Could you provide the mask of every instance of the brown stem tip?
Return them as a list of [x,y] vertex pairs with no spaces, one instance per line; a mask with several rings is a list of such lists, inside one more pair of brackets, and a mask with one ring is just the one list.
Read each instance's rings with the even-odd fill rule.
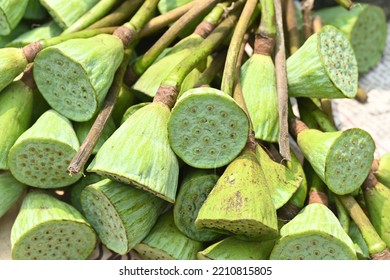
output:
[[129,45],[129,43],[133,41],[135,38],[137,34],[137,32],[125,26],[120,26],[114,31],[113,35],[119,38],[122,42],[125,48]]
[[161,85],[158,90],[153,100],[153,102],[160,102],[166,105],[171,109],[172,109],[176,101],[177,96],[178,94],[178,90],[175,86]]
[[387,248],[382,251],[378,253],[373,254],[371,255],[371,259],[376,260],[390,260],[390,253],[388,249]]
[[23,52],[26,58],[29,63],[33,62],[36,56],[43,48],[42,44],[39,41],[28,44],[27,46],[23,47]]

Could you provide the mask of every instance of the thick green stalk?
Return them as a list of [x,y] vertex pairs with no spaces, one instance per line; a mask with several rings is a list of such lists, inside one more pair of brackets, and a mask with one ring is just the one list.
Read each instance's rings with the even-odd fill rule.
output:
[[349,10],[353,8],[356,5],[350,0],[335,0],[338,4],[345,8]]
[[159,1],[160,0],[146,0],[143,5],[139,8],[136,14],[132,17],[130,21],[124,24],[124,26],[136,32],[139,32],[146,24],[150,19]]
[[223,51],[218,53],[216,57],[213,58],[210,64],[201,74],[198,80],[196,87],[202,86],[204,85],[208,85],[213,81],[216,76],[223,68],[226,57],[226,51]]

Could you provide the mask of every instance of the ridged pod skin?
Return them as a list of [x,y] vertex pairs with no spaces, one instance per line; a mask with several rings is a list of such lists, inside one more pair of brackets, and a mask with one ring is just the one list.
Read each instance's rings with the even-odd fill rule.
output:
[[371,136],[364,130],[357,128],[353,128],[344,131],[330,132],[324,132],[314,129],[307,129],[298,134],[297,141],[300,148],[304,156],[310,163],[317,174],[325,183],[331,191],[337,194],[342,195],[351,193],[359,189],[369,172],[374,158],[375,144]]
[[4,36],[0,36],[0,48],[9,47],[10,47],[9,43],[22,34],[30,30],[30,27],[25,23],[20,23],[14,28],[16,29],[12,30],[10,34]]
[[24,54],[22,49],[18,48],[0,48],[0,92],[8,85],[19,75],[23,72],[26,67],[28,62]]
[[82,173],[71,176],[68,174],[67,167],[79,148],[79,142],[70,121],[55,111],[51,109],[43,114],[36,122],[17,139],[15,143],[9,151],[8,162],[9,168],[14,177],[18,180],[33,187],[49,189],[50,188],[56,188],[68,186],[74,183],[81,178]]
[[334,213],[322,204],[316,203],[308,205],[293,219],[280,229],[281,238],[276,243],[270,255],[270,260],[353,260],[357,259],[353,243],[347,234],[342,228]]
[[123,115],[121,122],[122,125],[131,115],[132,115],[141,108],[142,108],[151,103],[152,102],[142,102],[129,107],[125,112]]
[[249,133],[249,122],[245,113],[239,105],[228,95],[219,90],[212,88],[202,87],[204,88],[194,88],[183,93],[172,110],[168,125],[169,142],[173,150],[184,162],[193,167],[206,169],[217,168],[228,164],[241,153],[244,147]]
[[25,192],[27,188],[26,185],[18,181],[8,172],[0,172],[0,218],[12,207]]
[[106,247],[115,252],[122,255],[128,252],[145,238],[155,224],[158,217],[166,205],[165,201],[149,193],[131,186],[122,184],[108,179],[104,179],[88,186],[81,192],[81,205],[86,218],[90,223],[97,233],[101,241]]
[[386,243],[387,247],[390,247],[390,189],[385,186],[382,183],[378,182],[371,188],[367,188],[363,187],[363,192],[371,223],[372,223],[382,240]]
[[350,10],[347,10],[341,7],[334,7],[322,9],[316,12],[320,17],[323,23],[328,25],[332,25],[338,28],[345,33],[349,40],[356,56],[359,72],[364,73],[368,71],[380,61],[386,44],[387,30],[387,22],[385,14],[382,8],[376,5],[362,4],[357,5]]
[[159,10],[161,14],[163,14],[171,10],[184,5],[194,0],[160,0],[158,4],[158,10]]
[[390,152],[386,153],[385,153],[380,157],[378,170],[375,173],[376,178],[383,184],[387,187],[390,188]]
[[287,64],[288,92],[290,97],[332,98],[352,98],[356,96],[358,85],[358,69],[355,55],[348,39],[344,33],[335,27],[327,25],[322,28],[320,32],[312,35],[306,41],[296,52],[287,59]]
[[276,211],[273,204],[266,178],[263,172],[254,152],[245,149],[242,154],[229,164],[221,176],[203,204],[198,214],[195,225],[200,228],[206,228],[227,234],[234,235],[238,238],[246,240],[268,240],[278,237],[278,229]]
[[31,124],[33,105],[34,99],[32,90],[21,81],[14,81],[0,93],[0,132],[1,130],[0,139],[0,169],[8,170],[8,154],[10,149],[21,134],[29,128]]
[[88,258],[92,253],[95,247],[97,240],[96,234],[92,228],[78,211],[70,205],[54,197],[49,194],[39,190],[29,192],[24,199],[19,212],[12,227],[11,234],[12,258],[20,260],[83,260]]
[[269,142],[278,142],[279,133],[280,131],[278,109],[278,96],[276,88],[276,82],[275,69],[272,58],[267,55],[257,54],[253,54],[243,65],[241,69],[241,77],[242,91],[245,101],[253,126],[256,139],[258,139]]
[[74,207],[81,213],[83,214],[83,210],[81,204],[81,194],[84,189],[89,185],[96,183],[102,180],[104,178],[97,174],[93,173],[87,173],[79,180],[74,184],[70,186],[69,185],[70,199],[70,204]]
[[261,242],[251,241],[244,241],[231,236],[211,245],[202,251],[198,252],[197,257],[200,260],[268,260],[270,254],[275,244],[275,240],[270,240]]
[[215,232],[207,229],[198,229],[195,225],[195,220],[202,205],[210,192],[215,185],[219,177],[217,174],[210,170],[191,169],[185,176],[180,184],[173,211],[175,224],[180,231],[191,239],[202,242],[206,242],[215,240],[221,237],[221,234]]
[[23,17],[29,0],[0,0],[0,36],[10,34],[11,32],[18,24]]
[[96,115],[102,104],[113,80],[114,75],[122,60],[124,55],[123,45],[121,40],[115,36],[107,34],[102,34],[86,39],[72,39],[51,47],[46,48],[40,52],[35,59],[34,66],[34,78],[38,88],[51,107],[66,117],[74,121],[81,122],[87,121],[91,119]]
[[175,200],[177,187],[178,183],[179,169],[178,159],[171,149],[168,140],[167,124],[170,114],[169,108],[165,105],[159,102],[155,102],[145,106],[137,111],[119,127],[105,143],[101,147],[87,170],[113,179],[127,184],[131,184],[150,192],[165,200],[173,203]]
[[291,170],[286,166],[282,164],[276,162],[271,159],[267,153],[261,146],[256,146],[256,155],[264,174],[266,174],[267,182],[270,192],[272,199],[274,205],[276,210],[280,208],[289,200],[302,184],[304,178],[304,174],[296,172],[296,170]]
[[23,18],[28,20],[35,21],[42,21],[49,17],[47,10],[41,5],[40,0],[28,0],[28,4],[26,8],[26,10],[23,16]]
[[143,260],[196,260],[196,253],[203,249],[203,243],[192,240],[178,230],[175,224],[172,211],[169,211],[160,216],[157,222],[145,239],[134,247],[134,250],[138,252]]
[[359,229],[356,225],[352,219],[349,226],[348,234],[353,242],[358,259],[365,260],[369,259],[371,257],[370,256],[367,245]]
[[84,14],[100,0],[86,0],[82,1],[74,0],[68,0],[65,6],[64,1],[60,0],[40,0],[41,4],[44,6],[51,16],[57,23],[61,28],[65,29],[68,27]]

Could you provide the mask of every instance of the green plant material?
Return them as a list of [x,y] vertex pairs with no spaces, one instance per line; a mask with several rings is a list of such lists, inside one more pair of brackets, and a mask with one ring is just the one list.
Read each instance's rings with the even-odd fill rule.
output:
[[242,90],[253,126],[256,139],[271,142],[278,142],[279,132],[280,132],[278,108],[278,96],[276,86],[275,68],[271,57],[267,55],[259,54],[254,53],[243,65],[241,71],[241,76]]
[[175,224],[180,231],[188,237],[194,240],[202,242],[206,242],[215,240],[222,236],[221,234],[205,229],[198,229],[195,225],[195,220],[202,205],[212,189],[215,185],[219,177],[211,170],[190,169],[185,175],[180,185],[178,194],[175,202],[173,211]]
[[168,212],[159,217],[159,219],[145,239],[133,248],[139,253],[142,259],[147,260],[195,260],[197,252],[203,249],[203,244],[200,242],[192,240],[182,233],[175,225],[172,211],[168,211]]
[[270,256],[270,260],[329,260],[352,260],[357,259],[354,246],[352,241],[345,231],[341,227],[339,222],[334,214],[325,205],[318,203],[314,203],[308,205],[293,219],[280,229],[281,238],[276,243]]
[[62,34],[67,34],[75,32],[81,30],[85,29],[89,26],[97,21],[107,14],[114,6],[121,2],[120,0],[100,0],[92,7],[87,12],[83,14],[74,22],[65,29]]
[[369,172],[374,158],[375,144],[370,134],[363,130],[358,128],[354,128],[343,131],[331,132],[324,132],[314,129],[307,129],[298,134],[297,139],[298,144],[304,156],[310,163],[317,174],[325,183],[331,191],[339,195],[351,193],[359,189]]
[[266,151],[262,147],[258,146],[256,148],[256,155],[264,174],[266,174],[267,178],[267,183],[272,199],[275,209],[279,209],[285,204],[286,204],[301,185],[303,181],[304,175],[303,173],[298,171],[297,166],[298,163],[296,163],[289,165],[295,169],[291,169],[284,165],[276,162],[270,158]]
[[390,152],[387,152],[382,155],[379,160],[379,164],[378,168],[374,173],[378,181],[379,181],[387,187],[390,188]]
[[344,231],[348,233],[350,228],[350,223],[351,221],[348,212],[337,197],[333,197],[333,196],[331,193],[330,195],[334,200],[336,208],[337,215],[338,221],[339,219],[340,224],[344,230]]
[[140,109],[144,107],[149,104],[151,104],[151,102],[143,102],[134,105],[128,108],[124,114],[123,115],[123,119],[122,117],[121,124],[122,124],[132,115]]
[[0,35],[9,35],[16,27],[22,19],[26,9],[29,0],[0,0]]
[[243,109],[227,94],[219,90],[212,88],[202,87],[204,88],[194,88],[183,93],[172,110],[168,125],[168,131],[170,144],[174,152],[186,163],[191,166],[198,168],[216,168],[226,165],[236,158],[245,146],[249,131],[249,121]]
[[335,0],[338,4],[346,9],[351,10],[354,5],[352,1],[350,0]]
[[158,9],[161,14],[163,14],[169,11],[184,5],[194,0],[160,0],[158,5]]
[[82,174],[70,176],[67,171],[67,167],[79,148],[79,143],[70,121],[55,111],[53,110],[48,110],[27,130],[18,138],[10,150],[8,156],[8,163],[10,171],[17,180],[30,186],[41,188],[56,188],[68,186],[79,180]]
[[63,0],[40,0],[41,4],[44,6],[51,16],[57,23],[62,29],[65,29],[75,22],[79,18],[91,9],[95,4],[99,2],[99,0],[86,0],[81,2],[77,0],[67,0],[66,5]]
[[70,205],[57,199],[49,194],[42,191],[33,191],[28,193],[24,199],[19,212],[12,227],[11,234],[12,258],[18,260],[67,260],[65,259],[80,260],[87,259],[92,253],[95,247],[97,240],[96,235],[92,228],[78,211]]
[[[40,52],[35,59],[34,68],[34,77],[37,85],[40,91],[52,108],[71,120],[80,122],[87,121],[94,117],[97,113],[101,106],[112,82],[116,71],[122,61],[124,54],[122,41],[118,37],[106,34],[102,34],[91,38],[85,39],[77,39],[69,40],[54,46],[46,48]],[[104,79],[101,77],[104,72]]]
[[169,145],[166,127],[170,113],[169,108],[160,103],[151,103],[136,112],[120,126],[102,146],[89,166],[88,171],[100,174],[128,184],[133,184],[138,187],[153,193],[158,196],[172,203],[175,201],[179,170],[178,161],[175,155]]
[[349,229],[348,234],[353,242],[354,242],[354,245],[358,259],[365,260],[369,259],[370,258],[368,250],[367,245],[361,233],[353,220],[351,220]]
[[24,19],[37,22],[38,21],[42,21],[48,18],[49,16],[48,12],[47,11],[42,5],[40,2],[40,0],[28,0],[28,3],[23,17]]
[[201,260],[268,260],[270,254],[275,244],[275,240],[271,240],[259,242],[253,241],[244,241],[231,236],[211,245],[202,251],[198,252],[197,258]]
[[[100,148],[109,137],[113,134],[117,127],[116,126],[112,118],[110,117],[107,121],[97,143],[92,152],[93,155],[97,153]],[[86,122],[74,123],[74,127],[75,131],[80,143],[82,143],[86,137],[94,122],[95,122],[95,118],[92,119]]]
[[61,34],[62,30],[55,22],[56,21],[51,21],[49,22],[44,24],[38,27],[32,29],[22,34],[13,40],[7,45],[10,47],[22,47],[34,42],[59,36]]
[[9,151],[14,144],[18,137],[30,127],[32,115],[34,99],[32,89],[27,86],[20,80],[12,83],[3,90],[0,94],[0,132],[1,130],[0,139],[0,169],[8,169],[8,155]]
[[0,48],[0,92],[8,85],[19,75],[20,75],[27,66],[28,62],[24,54],[22,49],[16,48]]
[[130,107],[135,103],[135,96],[133,91],[123,83],[122,84],[121,88],[118,94],[117,101],[114,107],[111,115],[113,119],[115,124],[119,127],[126,111]]
[[272,201],[267,181],[254,152],[245,148],[241,155],[231,162],[227,167],[208,196],[206,200],[199,211],[195,224],[198,228],[206,228],[227,234],[234,234],[237,238],[247,240],[266,240],[273,239],[278,237],[278,229],[276,211]]
[[287,66],[288,88],[290,97],[305,97],[328,98],[351,98],[356,96],[358,85],[358,71],[356,59],[353,50],[349,41],[345,34],[335,27],[327,25],[323,27],[319,33],[314,34],[292,55],[287,60]]
[[30,30],[29,26],[25,23],[21,22],[15,27],[9,35],[1,36],[0,37],[0,48],[4,48],[5,46],[9,47],[9,43],[22,34]]
[[0,172],[0,218],[20,199],[25,192],[27,188],[25,184],[23,184],[15,179],[9,172]]
[[93,173],[87,173],[78,181],[74,184],[70,186],[69,185],[70,199],[70,204],[74,207],[81,213],[84,215],[81,203],[81,194],[84,189],[89,185],[96,183],[104,179],[100,175]]
[[81,192],[81,205],[87,219],[98,234],[99,238],[106,247],[119,254],[125,254],[131,250],[134,246],[142,241],[148,234],[156,222],[159,215],[166,206],[165,201],[145,191],[107,179],[103,180],[88,186]]
[[320,16],[323,23],[335,26],[345,33],[350,42],[356,56],[359,72],[364,73],[368,71],[380,61],[386,44],[387,30],[387,20],[383,8],[376,5],[363,4],[359,4],[348,10],[341,7],[332,7],[319,10],[315,13]]

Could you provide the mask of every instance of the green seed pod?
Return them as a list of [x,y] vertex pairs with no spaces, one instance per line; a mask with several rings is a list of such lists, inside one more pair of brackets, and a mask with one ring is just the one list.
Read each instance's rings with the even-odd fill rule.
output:
[[201,260],[267,260],[274,246],[275,242],[274,240],[270,240],[261,242],[251,241],[243,241],[232,236],[224,239],[216,243],[211,245],[202,251],[197,253],[197,258]]
[[276,162],[271,159],[265,150],[262,147],[258,146],[256,148],[256,155],[264,174],[267,174],[267,184],[269,188],[273,203],[276,209],[280,208],[289,200],[302,184],[304,175],[303,173],[296,172],[296,170],[292,170],[288,168],[284,165]]
[[242,91],[245,101],[254,129],[256,139],[258,139],[269,142],[278,142],[279,132],[280,133],[278,107],[278,96],[276,88],[276,83],[275,68],[271,57],[267,55],[257,54],[253,54],[244,64],[241,69],[241,75]]
[[293,219],[280,229],[281,238],[276,243],[270,255],[270,260],[328,260],[353,260],[357,259],[353,243],[349,236],[341,227],[335,215],[327,207],[322,204],[316,203],[308,205]]
[[123,116],[121,123],[122,124],[132,115],[137,111],[142,108],[151,103],[152,102],[141,102],[143,103],[139,103],[132,106],[127,109]]
[[[116,125],[111,117],[107,120],[107,122],[98,140],[98,141],[91,154],[93,155],[97,153],[97,152],[107,139],[113,134],[116,129]],[[96,117],[86,122],[74,123],[74,127],[75,131],[80,143],[83,143],[95,121]]]
[[166,205],[165,201],[145,191],[107,179],[103,180],[88,186],[81,192],[81,205],[87,219],[96,231],[100,239],[105,246],[115,252],[122,255],[128,252],[146,237],[156,222],[159,215]]
[[193,0],[160,0],[157,7],[160,13],[163,14],[169,11],[184,5],[192,1]]
[[342,195],[351,193],[359,189],[369,172],[374,158],[375,144],[371,136],[364,130],[357,128],[354,128],[343,131],[331,132],[324,132],[314,129],[307,129],[298,134],[297,141],[300,148],[303,154],[318,175],[325,183],[331,191],[337,194]]
[[278,237],[278,229],[276,211],[272,201],[266,179],[254,152],[245,149],[242,154],[229,164],[224,172],[202,206],[199,212],[195,223],[197,227],[212,229],[223,233],[236,235],[237,238],[248,240],[268,240]]
[[1,130],[0,139],[0,169],[8,169],[8,155],[9,151],[14,144],[18,137],[30,127],[33,108],[33,91],[20,80],[12,83],[3,90],[0,94],[0,132]]
[[40,2],[40,0],[28,0],[28,4],[23,17],[25,19],[33,21],[42,21],[49,17],[47,10],[44,8]]
[[370,256],[367,245],[361,233],[353,220],[351,220],[350,223],[348,234],[353,242],[358,259],[365,260],[369,259],[371,257]]
[[390,152],[383,154],[380,158],[379,162],[379,166],[376,172],[375,173],[376,178],[383,184],[387,187],[390,188]]
[[83,210],[81,204],[81,194],[84,189],[89,185],[96,183],[104,179],[100,175],[93,173],[87,173],[87,174],[74,184],[69,187],[70,191],[70,204],[74,207],[81,213],[83,214]]
[[22,18],[24,14],[29,0],[0,0],[0,35],[6,35],[10,34],[12,30],[16,28]]
[[203,249],[203,244],[200,242],[192,240],[178,230],[175,224],[172,211],[169,211],[160,217],[151,231],[145,239],[134,247],[134,250],[138,252],[144,260],[195,260],[197,252]]
[[20,75],[27,66],[28,62],[26,58],[22,49],[16,48],[0,48],[0,92],[8,85],[19,75]]
[[22,34],[30,30],[29,25],[28,27],[27,23],[22,23],[21,21],[9,35],[1,36],[0,37],[0,48],[4,48],[5,46],[9,47],[9,43]]
[[228,164],[240,154],[246,143],[249,132],[249,122],[247,116],[240,106],[228,95],[217,89],[204,87],[189,90],[180,97],[172,110],[168,125],[169,142],[173,150],[184,162],[193,167],[209,169],[214,168],[221,167]]
[[115,124],[119,127],[126,111],[128,108],[132,106],[135,102],[135,98],[134,94],[129,87],[128,87],[124,84],[123,83],[118,95],[117,101],[114,107],[111,115],[113,119]]
[[32,29],[24,33],[17,37],[8,44],[9,47],[22,47],[34,42],[36,42],[40,40],[51,38],[59,35],[62,33],[62,29],[54,22],[56,21],[51,21],[49,22],[44,24],[38,27]]
[[192,169],[185,176],[180,186],[179,191],[174,206],[174,220],[177,227],[181,232],[191,239],[202,242],[212,241],[215,240],[221,236],[221,234],[205,229],[198,229],[195,225],[195,220],[201,207],[212,189],[215,185],[219,177],[211,170],[196,170]]
[[80,17],[92,8],[100,0],[86,0],[82,1],[74,0],[67,0],[66,4],[63,0],[40,0],[40,2],[46,9],[52,17],[58,24],[62,29],[66,29],[68,27],[73,23]]
[[169,145],[168,139],[167,126],[170,113],[169,108],[160,102],[156,102],[148,105],[140,109],[124,122],[101,147],[87,170],[113,179],[128,184],[132,184],[140,188],[148,191],[172,203],[175,201],[179,172],[178,160]]
[[48,110],[27,130],[17,139],[15,143],[9,151],[8,160],[9,169],[16,179],[31,186],[41,188],[56,188],[68,186],[74,183],[81,178],[82,174],[70,176],[68,173],[67,168],[79,147],[79,143],[70,121],[53,110]]
[[349,40],[356,56],[359,72],[363,73],[368,71],[379,62],[384,50],[386,44],[387,30],[387,22],[385,14],[382,8],[376,5],[361,4],[354,6],[351,10],[347,10],[341,7],[334,7],[322,9],[316,12],[320,16],[323,23],[328,25],[332,25],[338,28],[345,33]]
[[287,59],[287,72],[289,96],[294,97],[337,98],[351,98],[356,96],[358,85],[358,71],[356,59],[352,48],[347,37],[343,32],[332,26],[324,26],[319,33],[314,34],[292,55]]
[[8,172],[0,172],[0,218],[12,207],[25,192],[27,186],[18,181]]
[[12,258],[19,260],[64,260],[68,259],[79,260],[87,259],[92,253],[95,247],[97,240],[96,235],[92,228],[77,210],[71,206],[42,191],[33,191],[28,193],[23,201],[20,211],[12,227],[11,234]]
[[74,121],[82,122],[87,121],[94,117],[100,108],[103,102],[114,77],[115,72],[119,66],[123,58],[124,54],[122,41],[118,37],[106,34],[102,34],[91,38],[85,39],[72,39],[51,47],[46,48],[39,53],[35,59],[34,68],[34,75],[35,81],[40,91],[51,107],[66,117]]

